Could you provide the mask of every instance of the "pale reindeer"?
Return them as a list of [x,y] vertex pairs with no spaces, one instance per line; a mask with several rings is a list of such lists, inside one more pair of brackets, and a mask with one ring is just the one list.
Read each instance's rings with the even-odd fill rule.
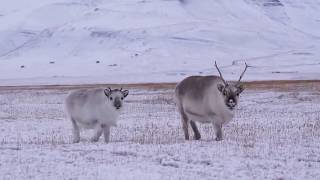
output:
[[110,139],[110,126],[116,126],[118,117],[122,109],[123,105],[123,101],[125,97],[129,94],[129,90],[115,89],[107,88],[109,89],[100,89],[78,90],[70,93],[66,99],[66,108],[71,120],[73,128],[73,142],[77,144],[80,140],[80,128],[95,129],[95,133],[91,140],[94,142],[98,141],[103,132],[106,144]]
[[241,84],[241,80],[247,69],[248,65],[245,63],[246,66],[239,79],[236,83],[230,83],[225,81],[218,67],[215,61],[215,66],[219,72],[220,76],[192,76],[188,77],[183,80],[176,86],[175,91],[175,95],[178,108],[182,118],[182,125],[186,141],[189,140],[189,133],[188,128],[190,123],[194,133],[194,140],[200,140],[201,136],[195,122],[205,123],[209,123],[213,124],[215,130],[216,136],[216,140],[218,141],[222,140],[223,136],[222,131],[222,125],[226,124],[227,122],[231,121],[234,116],[234,110],[238,103],[239,96],[243,91],[245,87]]

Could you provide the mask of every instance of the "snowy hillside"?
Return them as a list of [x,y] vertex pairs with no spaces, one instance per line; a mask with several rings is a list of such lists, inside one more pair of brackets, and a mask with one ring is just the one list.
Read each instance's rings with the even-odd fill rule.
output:
[[214,74],[213,59],[218,60],[227,79],[237,79],[243,67],[244,59],[252,66],[246,75],[245,80],[279,79],[319,79],[320,57],[320,2],[316,0],[201,0],[104,0],[12,0],[0,2],[0,85],[24,84],[105,83],[165,82],[178,81],[188,75],[201,74]]

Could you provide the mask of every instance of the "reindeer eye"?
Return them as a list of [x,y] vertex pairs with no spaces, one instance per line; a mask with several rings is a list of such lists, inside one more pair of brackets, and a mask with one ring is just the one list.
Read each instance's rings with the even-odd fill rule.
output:
[[110,96],[110,100],[113,100],[112,96],[111,98]]
[[121,97],[121,100],[125,99],[123,98],[125,97]]
[[225,95],[226,97],[227,93],[226,90],[225,92],[224,90],[223,95]]

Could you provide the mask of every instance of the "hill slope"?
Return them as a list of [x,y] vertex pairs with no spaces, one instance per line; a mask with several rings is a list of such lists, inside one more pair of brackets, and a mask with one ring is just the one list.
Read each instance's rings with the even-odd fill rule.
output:
[[320,55],[320,4],[315,0],[237,0],[232,1],[216,0],[204,0],[200,1],[192,0],[111,0],[107,1],[97,0],[37,0],[28,1],[13,0],[9,2],[1,2],[0,11],[0,85],[27,84],[106,83],[160,82],[177,81],[188,75],[199,74],[214,74],[213,59],[218,60],[227,79],[237,79],[243,67],[243,60],[247,61],[252,67],[246,74],[245,80],[278,79],[319,79]]

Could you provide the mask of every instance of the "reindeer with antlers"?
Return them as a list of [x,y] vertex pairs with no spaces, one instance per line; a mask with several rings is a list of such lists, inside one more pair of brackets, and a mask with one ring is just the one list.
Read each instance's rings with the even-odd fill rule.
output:
[[201,137],[200,133],[195,122],[206,123],[212,123],[214,127],[216,135],[216,140],[218,141],[222,140],[222,125],[226,124],[227,122],[231,121],[234,115],[234,110],[238,103],[239,95],[243,92],[244,88],[242,84],[241,85],[241,80],[246,71],[249,66],[245,63],[246,66],[239,79],[236,83],[230,83],[225,81],[220,70],[219,69],[215,61],[215,66],[221,76],[192,76],[188,77],[183,80],[176,86],[175,93],[176,100],[178,108],[182,118],[182,125],[186,141],[189,140],[189,133],[188,128],[190,123],[192,129],[194,133],[194,139],[198,141]]

